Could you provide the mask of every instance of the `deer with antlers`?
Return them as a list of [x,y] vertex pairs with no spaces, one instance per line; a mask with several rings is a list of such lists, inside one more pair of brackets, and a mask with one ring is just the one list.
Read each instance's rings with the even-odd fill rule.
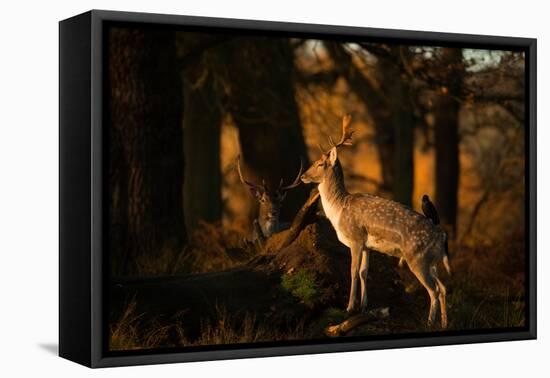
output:
[[266,185],[265,180],[262,180],[262,186],[255,184],[244,178],[240,164],[240,155],[237,160],[237,169],[240,181],[248,187],[256,198],[258,202],[259,206],[258,218],[254,222],[253,241],[262,241],[269,237],[273,234],[282,230],[282,225],[279,220],[281,206],[289,190],[294,188],[301,184],[300,178],[303,171],[303,161],[301,161],[298,174],[292,183],[285,186],[282,178],[277,188],[273,191]]
[[437,265],[441,262],[450,275],[450,270],[445,232],[426,217],[399,203],[369,194],[349,194],[345,187],[342,167],[338,159],[338,147],[352,144],[352,132],[350,128],[351,118],[348,114],[342,120],[342,136],[338,144],[329,138],[331,149],[314,162],[301,178],[304,183],[314,183],[318,185],[323,209],[335,230],[339,241],[351,249],[351,284],[347,311],[353,313],[356,308],[357,285],[360,281],[360,310],[365,313],[367,306],[367,296],[366,285],[369,263],[369,251],[371,250],[404,259],[412,272],[428,292],[430,303],[428,325],[433,326],[438,307],[440,307],[442,328],[447,328],[446,299],[446,289],[437,274]]

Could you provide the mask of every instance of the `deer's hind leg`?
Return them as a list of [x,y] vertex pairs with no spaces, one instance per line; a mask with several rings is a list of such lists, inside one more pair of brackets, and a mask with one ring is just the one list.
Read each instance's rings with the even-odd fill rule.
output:
[[440,302],[440,289],[437,282],[437,277],[433,276],[431,267],[423,261],[415,261],[413,265],[410,265],[411,270],[418,280],[424,286],[427,291],[430,298],[430,306],[427,324],[429,328],[433,326]]
[[448,322],[446,308],[446,288],[439,278],[437,277],[437,273],[435,269],[435,267],[433,271],[433,276],[439,289],[439,299],[441,311],[441,326],[443,329],[447,328]]

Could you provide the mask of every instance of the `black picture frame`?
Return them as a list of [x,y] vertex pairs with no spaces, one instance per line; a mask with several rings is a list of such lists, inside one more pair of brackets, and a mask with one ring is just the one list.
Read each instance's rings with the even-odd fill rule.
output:
[[[90,367],[102,367],[289,355],[488,342],[535,339],[537,334],[536,295],[536,39],[382,29],[214,18],[93,10],[60,22],[59,27],[59,84],[60,164],[59,286],[59,356]],[[526,201],[527,238],[526,328],[517,330],[501,330],[416,334],[405,337],[375,337],[367,341],[346,339],[331,343],[306,341],[294,344],[238,345],[216,348],[204,347],[199,349],[119,354],[107,353],[105,349],[105,331],[106,327],[104,274],[104,171],[103,146],[105,142],[103,128],[104,32],[105,26],[112,22],[160,25],[167,27],[192,27],[255,33],[331,38],[363,38],[445,46],[465,46],[479,48],[523,50],[526,58],[526,112]]]

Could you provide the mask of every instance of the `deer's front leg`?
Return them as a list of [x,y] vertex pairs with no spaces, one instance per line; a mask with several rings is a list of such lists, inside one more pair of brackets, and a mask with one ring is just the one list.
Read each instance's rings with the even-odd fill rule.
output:
[[366,312],[368,302],[367,295],[367,290],[366,285],[369,266],[369,249],[362,249],[361,260],[359,273],[361,285],[361,300],[360,309],[362,313]]
[[349,300],[346,312],[353,313],[355,310],[356,297],[358,278],[359,280],[359,273],[361,254],[361,246],[359,243],[355,243],[350,247],[351,255],[351,283]]

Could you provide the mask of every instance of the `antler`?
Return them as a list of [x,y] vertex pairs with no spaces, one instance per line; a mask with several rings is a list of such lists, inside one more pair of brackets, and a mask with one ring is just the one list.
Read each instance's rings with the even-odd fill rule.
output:
[[[260,187],[244,179],[243,175],[242,174],[240,163],[240,154],[237,159],[237,168],[240,180],[243,184],[245,184],[253,189],[260,191],[261,191]],[[265,183],[264,181],[264,185],[265,187]]]
[[[243,175],[240,164],[240,156],[238,156],[237,161],[237,168],[239,177],[241,182],[251,188],[261,192],[261,191],[265,192],[269,191],[265,180],[262,180],[262,186],[257,185],[251,182],[246,180]],[[279,186],[278,191],[283,192],[291,189],[296,187],[301,184],[300,178],[303,172],[303,162],[304,161],[300,160],[300,168],[298,173],[295,179],[291,184],[287,186],[283,186],[283,179],[281,179]]]
[[303,161],[304,160],[300,159],[300,168],[298,173],[295,179],[290,185],[286,186],[283,187],[283,179],[281,179],[279,186],[279,191],[286,191],[290,189],[294,188],[300,185],[301,184],[301,180],[300,178],[302,174],[303,170]]
[[350,129],[349,126],[351,122],[351,115],[348,114],[343,117],[342,122],[342,135],[340,140],[338,143],[334,143],[333,139],[329,136],[329,143],[330,143],[332,147],[338,147],[343,145],[350,146],[352,145],[352,141],[351,139],[354,132],[354,130]]

